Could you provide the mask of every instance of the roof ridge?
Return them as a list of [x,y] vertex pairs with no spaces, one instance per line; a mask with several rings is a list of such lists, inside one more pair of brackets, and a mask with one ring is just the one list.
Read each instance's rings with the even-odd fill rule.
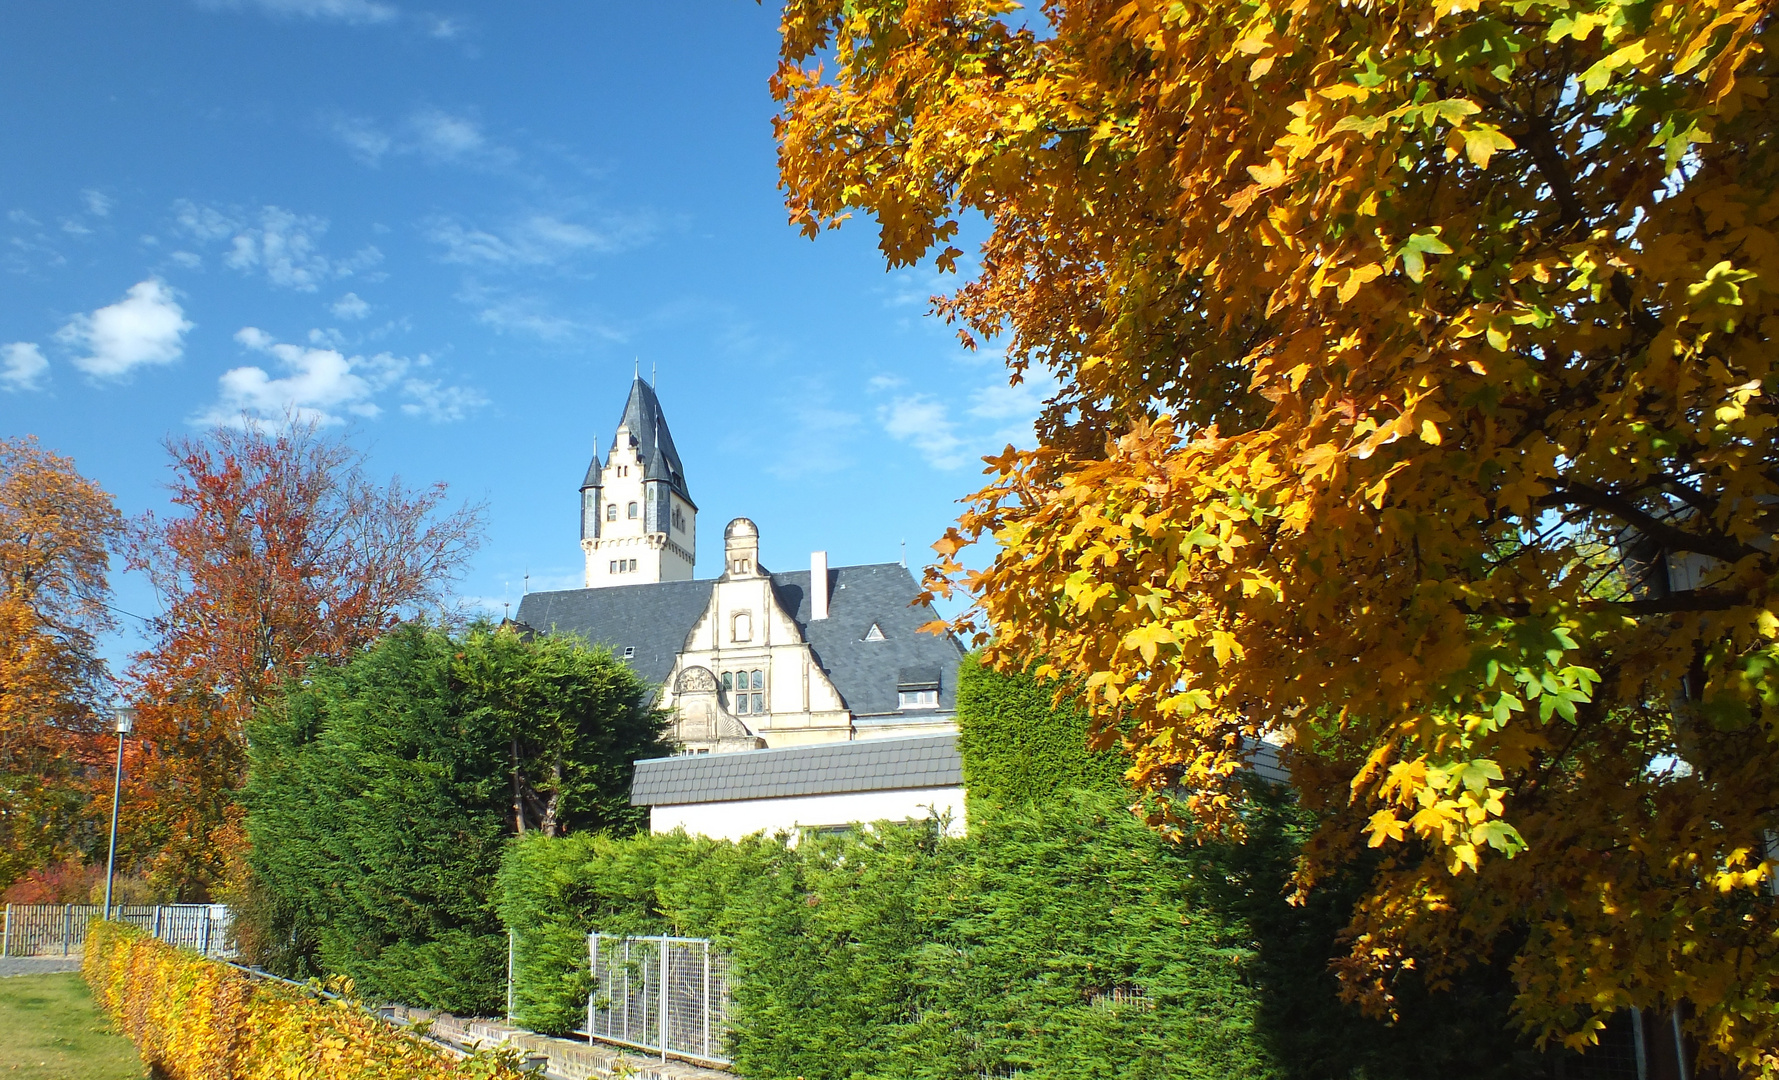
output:
[[636,759],[633,764],[639,765],[650,762],[683,761],[689,764],[699,764],[737,760],[740,755],[754,756],[808,751],[825,749],[832,750],[844,748],[879,749],[904,743],[923,742],[948,739],[957,740],[958,732],[951,731],[878,738],[863,738],[728,752],[719,754],[697,755],[675,754],[656,758]]

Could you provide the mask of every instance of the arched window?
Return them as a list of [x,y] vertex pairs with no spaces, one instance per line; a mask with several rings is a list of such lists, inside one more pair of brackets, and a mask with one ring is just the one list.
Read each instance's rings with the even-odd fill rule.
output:
[[639,517],[639,507],[637,502],[632,501],[628,503],[627,514],[628,518],[633,520]]
[[732,641],[743,642],[751,641],[752,636],[751,613],[743,611],[735,614],[732,621]]
[[618,507],[615,502],[607,505],[606,512],[606,519],[609,523],[617,521]]

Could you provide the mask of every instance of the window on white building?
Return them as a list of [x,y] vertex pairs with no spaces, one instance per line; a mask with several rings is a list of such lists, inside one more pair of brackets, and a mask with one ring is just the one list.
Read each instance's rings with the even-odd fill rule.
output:
[[633,520],[638,518],[639,514],[639,507],[637,502],[632,501],[628,503],[627,510],[627,517]]
[[672,512],[672,524],[674,529],[681,532],[685,531],[685,522],[683,513],[680,507],[675,506]]
[[734,710],[738,714],[760,714],[766,712],[764,678],[764,670],[756,669],[751,671],[724,671],[721,676],[724,691],[730,695]]
[[732,622],[732,640],[736,642],[746,642],[751,641],[752,636],[751,613],[746,611],[734,614]]
[[615,502],[607,505],[606,512],[606,520],[609,522],[615,522],[617,519],[618,507]]

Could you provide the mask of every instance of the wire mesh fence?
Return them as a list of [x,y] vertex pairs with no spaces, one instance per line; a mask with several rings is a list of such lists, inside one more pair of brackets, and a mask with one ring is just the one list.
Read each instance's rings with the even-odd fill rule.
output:
[[[32,905],[6,904],[0,938],[0,957],[73,956],[83,949],[88,922],[104,913],[102,905]],[[227,957],[235,954],[229,938],[230,916],[224,905],[184,904],[180,905],[114,905],[111,910],[112,918],[136,926],[171,944],[212,956]]]
[[625,937],[594,932],[587,937],[594,988],[589,1000],[587,1030],[591,1038],[693,1060],[727,1065],[727,1017],[730,1000],[727,955],[711,947],[708,939],[668,937]]

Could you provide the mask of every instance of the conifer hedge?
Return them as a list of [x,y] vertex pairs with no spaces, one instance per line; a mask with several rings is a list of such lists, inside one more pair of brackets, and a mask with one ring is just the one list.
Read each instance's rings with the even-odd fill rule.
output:
[[633,760],[665,753],[662,717],[648,706],[648,686],[620,661],[571,637],[528,638],[483,624],[457,633],[409,624],[342,666],[318,669],[257,716],[248,730],[252,765],[245,797],[253,869],[264,898],[249,914],[277,922],[256,938],[296,943],[280,955],[253,958],[294,976],[349,975],[368,998],[488,1016],[504,1005],[507,939],[496,912],[495,880],[505,842],[515,834],[515,771],[540,777],[528,816],[549,798],[556,828],[631,832],[646,820],[646,810],[628,805]]
[[529,838],[510,847],[502,873],[503,919],[518,930],[517,1019],[529,1026],[561,1032],[580,1025],[588,996],[585,931],[710,936],[733,955],[732,1055],[742,1076],[845,1080],[854,1076],[974,1079],[986,1075],[1129,1078],[1164,1076],[1237,1078],[1278,1076],[1252,1025],[1256,1002],[1243,974],[1250,948],[1241,930],[1204,905],[1189,862],[1130,815],[1116,792],[1078,792],[1062,801],[980,813],[967,839],[946,838],[928,824],[882,825],[844,835],[752,839],[738,843],[668,836]]
[[972,655],[959,666],[957,698],[958,725],[967,799],[970,806],[1009,805],[1066,798],[1069,792],[1082,789],[1124,791],[1123,774],[1129,763],[1116,748],[1095,752],[1088,748],[1088,716],[1067,699],[1056,704],[1057,684],[1038,680],[1029,674],[1004,674],[985,667]]

